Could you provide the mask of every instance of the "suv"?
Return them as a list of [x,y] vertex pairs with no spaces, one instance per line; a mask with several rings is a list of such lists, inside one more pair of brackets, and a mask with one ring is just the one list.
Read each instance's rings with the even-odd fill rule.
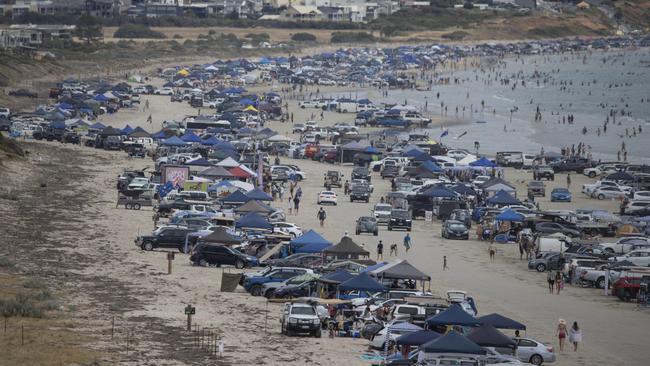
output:
[[329,186],[341,188],[343,183],[342,183],[344,175],[337,171],[327,171],[327,173],[325,173],[324,180],[324,187],[328,187],[329,184]]
[[530,197],[545,197],[545,186],[543,182],[539,180],[533,180],[528,183],[527,188],[527,195]]
[[406,229],[407,231],[411,231],[412,221],[408,210],[400,209],[392,209],[390,219],[388,225],[388,230],[391,231],[394,229]]
[[378,234],[378,224],[377,220],[373,217],[367,216],[363,216],[358,218],[356,222],[356,235],[359,235],[361,233],[371,233],[375,236],[379,235]]
[[135,244],[143,250],[150,251],[157,248],[172,248],[177,249],[181,252],[184,252],[186,237],[188,233],[193,232],[190,229],[178,227],[163,227],[156,230],[150,235],[146,235],[140,236],[135,239]]
[[283,307],[280,321],[281,323],[281,333],[288,336],[291,336],[297,333],[306,333],[312,336],[319,338],[321,337],[321,321],[318,315],[316,308],[310,304],[294,303],[286,302]]
[[362,201],[368,203],[370,198],[370,194],[369,190],[367,186],[361,186],[357,185],[352,188],[352,189],[350,193],[350,202],[353,202],[357,200]]
[[281,282],[299,275],[307,273],[313,273],[311,269],[299,268],[284,267],[282,268],[273,269],[265,275],[259,276],[249,277],[245,279],[242,285],[246,291],[250,292],[253,296],[262,296],[262,284],[269,282]]
[[577,173],[582,173],[586,169],[592,167],[592,163],[589,159],[583,158],[574,158],[572,159],[568,159],[556,162],[550,164],[554,172],[570,172],[574,171]]
[[222,265],[233,265],[239,269],[246,267],[251,267],[257,265],[258,261],[256,257],[250,256],[232,248],[220,245],[203,244],[199,244],[191,251],[190,261],[193,265],[197,265],[205,267],[212,265],[219,267]]
[[379,203],[374,206],[373,211],[374,216],[377,220],[378,225],[379,224],[387,224],[390,220],[390,215],[392,210],[392,206],[390,204],[384,203]]
[[371,181],[371,177],[369,169],[365,167],[360,167],[358,166],[353,168],[351,175],[351,179],[362,179],[366,180],[370,182]]
[[533,172],[533,179],[536,180],[546,179],[549,180],[554,181],[554,176],[555,172],[552,167],[545,165],[541,165],[543,166],[538,166]]
[[382,179],[389,178],[394,178],[398,176],[399,174],[399,168],[395,165],[384,165],[383,169],[381,171],[380,175]]

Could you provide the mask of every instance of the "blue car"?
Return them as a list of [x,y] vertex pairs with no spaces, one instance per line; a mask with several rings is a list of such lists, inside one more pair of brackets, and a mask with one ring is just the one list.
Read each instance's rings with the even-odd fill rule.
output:
[[311,274],[311,270],[303,268],[288,268],[280,268],[274,269],[263,275],[245,278],[242,285],[246,291],[250,293],[254,296],[262,296],[262,285],[268,282],[283,282],[293,277],[307,273],[309,271]]
[[551,202],[571,202],[572,198],[572,194],[571,193],[568,189],[564,188],[554,188],[551,193]]

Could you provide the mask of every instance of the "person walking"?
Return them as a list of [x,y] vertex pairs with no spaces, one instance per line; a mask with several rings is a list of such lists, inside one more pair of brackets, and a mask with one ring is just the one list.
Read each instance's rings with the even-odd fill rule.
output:
[[350,190],[350,185],[348,180],[346,180],[344,184],[344,195],[348,195]]
[[574,321],[573,324],[569,330],[569,342],[573,344],[574,348],[574,352],[577,352],[578,346],[578,345],[582,340],[582,333],[576,321]]
[[300,197],[297,193],[296,195],[293,199],[294,205],[294,210],[296,215],[298,215],[299,211]]
[[550,271],[547,271],[547,280],[550,294],[553,294],[554,290],[554,287],[555,277],[552,271],[548,270]]
[[381,257],[381,260],[383,260],[383,244],[381,239],[377,245],[377,259],[378,261]]
[[322,226],[323,228],[324,224],[326,217],[326,213],[322,207],[318,210],[317,217],[319,220],[321,228]]
[[489,246],[489,251],[488,249],[490,260],[490,262],[493,263],[495,259],[496,251],[496,247],[493,241],[492,241]]
[[570,189],[571,183],[571,178],[570,173],[567,173],[566,183],[567,185],[567,189]]
[[405,248],[405,250],[408,254],[409,249],[410,251],[411,243],[411,238],[409,233],[407,233],[403,240],[403,244]]
[[564,351],[564,344],[566,339],[567,333],[566,321],[563,319],[559,319],[559,322],[556,331],[556,333],[557,337],[558,335],[560,352]]
[[390,256],[392,256],[394,254],[396,257],[398,254],[397,249],[398,251],[398,247],[396,243],[392,243],[390,247]]
[[443,256],[443,271],[447,270],[448,269],[449,269],[447,262],[447,257],[445,256]]
[[561,270],[558,270],[556,273],[555,278],[556,294],[559,295],[561,288],[562,290],[563,284],[563,275]]

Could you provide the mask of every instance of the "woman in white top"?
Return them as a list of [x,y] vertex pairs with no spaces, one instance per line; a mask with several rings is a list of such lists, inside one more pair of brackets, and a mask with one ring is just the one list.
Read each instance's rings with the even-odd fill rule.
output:
[[582,335],[581,330],[578,325],[574,320],[574,322],[572,326],[569,330],[569,340],[574,346],[574,351],[577,351],[578,345],[582,340]]

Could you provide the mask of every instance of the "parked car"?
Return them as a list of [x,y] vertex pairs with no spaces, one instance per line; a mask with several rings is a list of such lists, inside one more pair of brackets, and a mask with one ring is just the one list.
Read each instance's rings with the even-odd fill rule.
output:
[[634,277],[623,276],[614,282],[612,286],[612,294],[616,296],[620,299],[624,301],[630,301],[636,298],[641,287],[641,284],[650,285],[650,276]]
[[331,204],[333,205],[337,205],[337,196],[335,192],[331,191],[321,191],[318,196],[317,200],[317,204],[321,205],[325,203]]
[[568,189],[559,187],[561,188],[554,188],[551,193],[551,202],[571,202],[572,200],[572,195],[570,191]]
[[404,229],[411,232],[412,221],[408,210],[400,209],[392,209],[390,219],[388,225],[388,230],[391,231],[395,229]]
[[535,197],[545,197],[545,186],[543,182],[538,180],[533,180],[528,183],[527,188],[527,194],[530,198],[530,196]]
[[543,272],[549,270],[563,270],[562,266],[566,263],[566,258],[558,252],[545,252],[541,257],[530,259],[528,263],[528,268],[537,270],[539,272]]
[[164,88],[156,89],[154,92],[155,95],[170,95],[168,96],[174,95],[174,91],[173,88],[169,87],[162,87]]
[[299,275],[307,273],[313,273],[313,271],[305,268],[287,267],[283,267],[279,268],[275,268],[264,275],[244,278],[243,288],[254,296],[262,296],[262,284],[269,282],[281,282]]
[[571,172],[582,173],[586,169],[592,167],[592,163],[589,159],[583,158],[578,157],[554,162],[549,164],[555,172]]
[[[313,281],[309,281],[305,282],[302,282],[298,284],[292,284],[282,285],[276,288],[267,298],[281,298],[286,299],[302,297],[311,296],[314,285],[313,287]],[[284,283],[290,283],[293,280],[289,280]]]
[[604,242],[599,244],[594,247],[593,252],[596,254],[624,254],[629,252],[633,250],[638,246],[650,246],[650,239],[646,237],[642,236],[629,236],[620,238],[615,242]]
[[343,179],[344,175],[337,171],[327,171],[324,176],[324,182],[323,186],[326,187],[336,187],[341,188],[343,185]]
[[549,180],[554,181],[554,178],[555,172],[551,166],[545,165],[539,165],[541,166],[537,166],[533,172],[533,179],[536,180],[540,180],[545,179]]
[[633,191],[633,187],[622,185],[614,181],[605,180],[601,180],[590,184],[583,184],[581,191],[585,194],[589,196],[594,197],[594,192],[600,188],[609,187],[614,187],[626,192],[626,193],[631,195]]
[[616,262],[627,261],[633,263],[635,266],[650,267],[650,248],[645,249],[639,249],[631,251],[626,254],[621,256],[617,256],[608,258],[608,262]]
[[378,224],[377,220],[373,217],[367,216],[363,216],[358,218],[356,222],[356,235],[360,235],[362,233],[371,233],[375,236],[379,235],[378,234]]
[[600,187],[595,190],[591,195],[592,197],[600,200],[609,199],[620,199],[627,196],[627,192],[618,187],[608,186]]
[[563,234],[572,238],[580,237],[581,233],[579,230],[570,228],[558,223],[552,222],[542,222],[536,224],[534,231],[543,234],[550,234],[559,233]]
[[442,237],[449,239],[460,239],[469,240],[469,230],[467,226],[463,222],[454,220],[446,220],[442,226]]
[[150,251],[159,248],[170,248],[177,249],[181,252],[184,252],[187,233],[193,232],[189,229],[180,227],[162,227],[153,232],[151,235],[146,235],[138,236],[135,240],[135,244],[143,250]]
[[358,166],[353,168],[351,175],[351,179],[362,179],[367,181],[371,181],[371,177],[369,169],[365,167],[360,167]]
[[279,232],[286,233],[290,235],[294,238],[301,236],[303,233],[302,228],[296,225],[296,224],[285,222],[274,222],[273,224],[272,222],[274,232]]
[[4,107],[0,107],[0,119],[9,119],[11,116],[11,110],[8,108]]
[[392,206],[389,204],[383,203],[379,203],[374,206],[373,211],[374,217],[376,218],[378,225],[387,225],[390,220],[391,210],[392,212]]
[[369,202],[370,198],[370,194],[369,190],[367,186],[361,186],[357,185],[352,188],[349,195],[350,197],[350,202],[359,201],[363,201],[367,203]]
[[600,164],[599,166],[584,169],[583,174],[591,178],[595,178],[597,176],[603,176],[615,173],[624,169],[626,164]]
[[268,260],[263,264],[274,267],[285,267],[306,268],[310,267],[313,263],[323,258],[320,254],[306,253],[295,253],[284,258],[279,258]]
[[9,91],[9,95],[11,96],[20,97],[37,98],[39,96],[36,92],[25,89],[19,89],[15,90]]
[[315,307],[309,304],[286,302],[283,307],[280,320],[281,324],[281,333],[288,336],[300,333],[306,333],[312,336],[319,338],[321,337],[321,321]]
[[381,171],[380,175],[382,179],[389,178],[394,178],[398,176],[399,174],[399,169],[397,166],[393,165],[384,165],[383,169]]
[[203,243],[197,245],[192,249],[190,257],[190,262],[194,265],[206,267],[212,265],[219,267],[223,265],[233,265],[239,269],[247,267],[253,267],[258,265],[258,259],[253,256],[247,255],[233,248],[221,245],[207,244]]
[[557,359],[552,346],[530,338],[516,338],[514,339],[517,343],[517,357],[523,362],[529,362],[535,365],[540,365],[543,363],[553,363]]

